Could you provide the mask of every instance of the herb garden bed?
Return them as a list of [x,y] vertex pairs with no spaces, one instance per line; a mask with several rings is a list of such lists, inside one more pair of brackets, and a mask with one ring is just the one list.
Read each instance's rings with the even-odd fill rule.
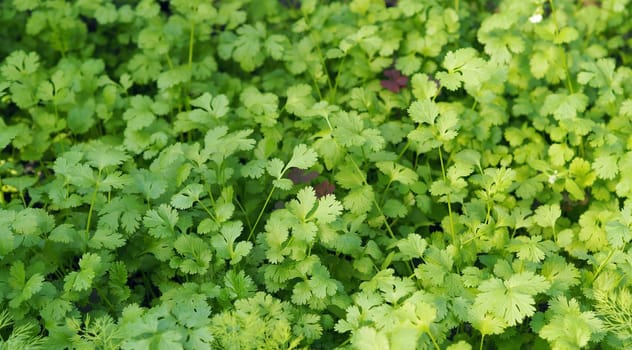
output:
[[632,6],[628,0],[456,0],[248,1],[6,0],[0,4],[0,336],[0,349],[452,349],[623,349],[632,347],[632,69]]

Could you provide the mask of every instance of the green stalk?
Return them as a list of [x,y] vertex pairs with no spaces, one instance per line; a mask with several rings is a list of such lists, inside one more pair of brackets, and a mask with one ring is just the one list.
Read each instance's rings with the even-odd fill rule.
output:
[[429,336],[431,340],[434,345],[435,349],[439,350],[441,349],[437,342],[436,341],[429,329],[428,329],[427,333]]
[[267,206],[268,205],[272,195],[274,192],[275,187],[273,186],[268,195],[261,210],[260,211],[256,220],[250,231],[247,241],[249,241],[252,237],[254,233],[259,222],[260,221]]
[[101,175],[102,170],[100,169],[97,176],[97,182],[95,183],[95,187],[91,200],[88,216],[86,226],[86,238],[90,237],[89,236],[89,232],[91,223],[92,216],[97,195],[99,186],[99,182]]
[[609,254],[606,258],[599,266],[596,272],[591,281],[592,284],[600,274],[610,260],[614,254],[615,250],[613,248],[609,253]]
[[[456,241],[456,236],[455,232],[453,215],[451,205],[450,195],[448,193],[447,195],[447,203],[448,207],[451,236],[452,242],[454,246],[458,248]],[[443,159],[442,150],[440,146],[439,149],[439,156],[442,173],[443,179],[445,183],[447,181],[447,177],[444,163]]]
[[192,69],[192,65],[193,51],[194,43],[195,27],[195,23],[191,20],[190,27],[189,47],[188,56],[188,65],[190,72]]
[[[324,70],[325,70],[325,74],[327,78],[327,81],[330,91],[334,90],[331,80],[327,71],[327,69],[320,45],[314,38],[313,32],[311,30],[311,26],[308,17],[303,11],[302,15],[305,22],[309,28],[310,26],[310,31],[309,35],[311,40],[314,42],[319,58]],[[317,82],[314,76],[310,72],[317,88],[319,90]]]

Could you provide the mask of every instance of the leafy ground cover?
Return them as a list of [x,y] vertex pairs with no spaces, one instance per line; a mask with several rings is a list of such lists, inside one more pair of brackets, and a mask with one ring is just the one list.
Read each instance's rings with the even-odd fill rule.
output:
[[0,3],[0,266],[0,349],[450,349],[622,349],[632,347],[632,69],[632,14],[629,0],[470,0],[234,1],[16,0]]

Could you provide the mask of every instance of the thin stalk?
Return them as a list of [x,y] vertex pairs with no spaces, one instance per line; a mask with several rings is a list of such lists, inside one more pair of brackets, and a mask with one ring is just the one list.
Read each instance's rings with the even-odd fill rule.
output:
[[253,226],[252,225],[246,211],[244,207],[241,203],[237,198],[235,198],[235,202],[243,214],[246,222],[247,227],[251,230]]
[[[189,92],[193,74],[192,69],[193,54],[195,38],[195,23],[192,21],[190,21],[190,31],[188,53],[188,60],[189,80],[184,88],[185,108],[188,112],[191,109]],[[179,108],[180,110],[180,105]]]
[[388,183],[384,190],[382,194],[382,198],[381,203],[383,205],[385,201],[386,197],[386,195],[392,183],[392,178]]
[[[451,205],[450,195],[448,193],[447,196],[447,201],[449,216],[450,227],[452,242],[455,246],[456,247],[458,247],[456,243],[456,236],[455,232],[453,215]],[[439,156],[442,173],[443,179],[445,183],[447,181],[447,177],[444,163],[443,159],[442,150],[440,146],[439,149]]]
[[338,72],[337,72],[333,88],[331,98],[335,98],[337,93],[337,89],[343,66],[347,56],[347,53],[345,53],[338,68]]
[[[390,225],[386,219],[386,217],[383,212],[380,205],[375,198],[375,196],[373,196],[373,202],[380,215],[380,216],[384,218],[384,223],[388,232],[391,237],[391,238],[395,239],[395,236]],[[363,182],[366,185],[368,185],[365,178],[362,175],[364,174],[352,157],[349,157],[356,171],[362,176]]]
[[610,260],[614,254],[615,250],[613,248],[609,253],[609,254],[606,258],[600,265],[597,270],[591,281],[592,284],[600,274]]
[[2,182],[0,178],[0,205],[6,205],[6,202],[4,198],[4,192],[1,190],[2,186]]
[[[312,41],[314,42],[318,56],[325,72],[326,78],[327,76],[327,81],[330,91],[334,90],[331,80],[327,71],[327,69],[324,58],[319,42],[315,40],[313,33],[311,30],[311,25],[309,21],[308,16],[303,12],[302,14],[305,21],[305,22],[310,29],[310,31],[309,35]],[[313,76],[311,77],[315,80]]]
[[273,193],[274,193],[275,187],[272,187],[267,197],[261,210],[260,211],[256,220],[250,231],[247,241],[249,241],[252,237],[256,229],[259,222],[260,221],[267,206],[268,205]]
[[192,65],[193,53],[194,43],[195,27],[195,23],[191,20],[190,27],[189,47],[188,54],[188,67],[191,72],[192,69]]
[[203,209],[209,216],[212,220],[217,221],[215,217],[211,211],[206,207],[202,201],[198,200],[197,202],[201,205]]
[[426,333],[427,333],[431,340],[434,345],[435,349],[439,350],[441,349],[437,342],[430,331],[429,329]]
[[[95,185],[95,187],[91,200],[88,216],[86,226],[86,238],[89,237],[89,233],[91,222],[92,216],[97,195],[99,186],[99,181],[97,181]],[[103,170],[99,170],[97,177],[100,181],[101,175],[101,171]]]

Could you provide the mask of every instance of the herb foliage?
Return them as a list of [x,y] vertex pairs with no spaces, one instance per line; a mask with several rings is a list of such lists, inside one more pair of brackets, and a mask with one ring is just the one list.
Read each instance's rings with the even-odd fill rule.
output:
[[0,111],[0,349],[301,349],[464,349],[485,348],[573,349],[580,348],[620,349],[632,347],[632,180],[628,175],[632,169],[632,7],[629,0],[382,1],[250,0],[215,1],[164,0],[118,1],[17,0],[0,2]]

